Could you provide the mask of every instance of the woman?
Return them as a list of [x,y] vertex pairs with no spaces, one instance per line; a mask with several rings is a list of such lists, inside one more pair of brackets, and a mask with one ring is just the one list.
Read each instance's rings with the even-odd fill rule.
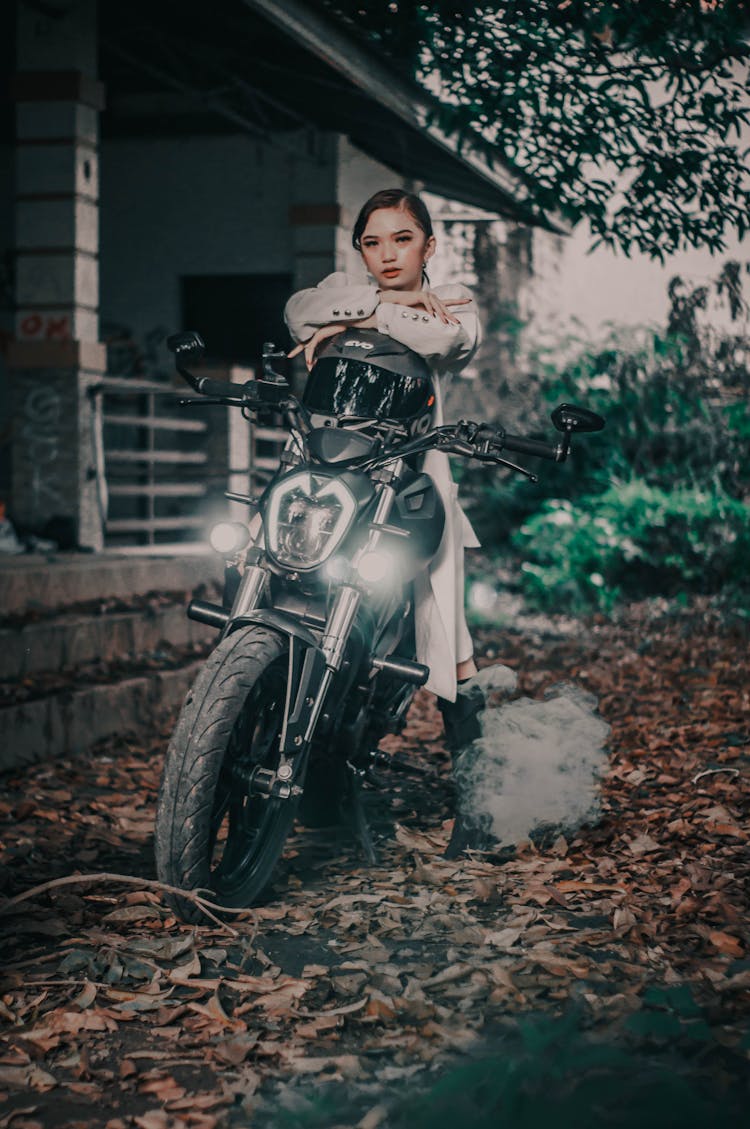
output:
[[[377,329],[422,355],[431,365],[436,378],[461,369],[472,357],[480,340],[479,324],[469,290],[459,283],[429,290],[425,268],[437,248],[428,209],[418,197],[397,188],[379,191],[364,204],[354,226],[352,240],[373,282],[360,284],[342,272],[329,275],[316,287],[295,293],[285,308],[285,320],[292,336],[299,344],[288,355],[303,353],[309,371],[322,342],[352,326]],[[465,685],[477,671],[463,609],[463,549],[479,544],[459,504],[446,453],[431,450],[424,458],[424,469],[434,480],[446,507],[445,533],[428,574],[415,581],[415,608],[417,656],[432,671],[426,686],[440,697],[451,745],[463,744],[467,734],[457,732],[457,725],[470,720],[481,706],[474,688]],[[440,381],[436,379],[436,424],[443,423]],[[457,700],[457,684],[462,684],[461,708],[447,706]]]

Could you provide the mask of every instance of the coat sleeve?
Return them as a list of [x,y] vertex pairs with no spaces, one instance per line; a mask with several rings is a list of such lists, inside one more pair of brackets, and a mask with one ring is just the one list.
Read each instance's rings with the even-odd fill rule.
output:
[[[428,314],[424,310],[399,305],[395,303],[382,303],[378,305],[376,313],[378,329],[415,351],[440,369],[449,369],[455,372],[465,366],[474,354],[481,340],[480,328],[475,306],[473,302],[464,306],[448,307],[460,323],[446,325],[438,318]],[[435,293],[442,298],[472,297],[471,292],[460,283],[436,288]]]
[[285,308],[284,318],[292,338],[297,342],[306,342],[321,327],[337,322],[354,322],[373,315],[378,303],[378,292],[374,285],[356,283],[343,272],[336,272],[326,277],[315,287],[301,290],[292,295]]

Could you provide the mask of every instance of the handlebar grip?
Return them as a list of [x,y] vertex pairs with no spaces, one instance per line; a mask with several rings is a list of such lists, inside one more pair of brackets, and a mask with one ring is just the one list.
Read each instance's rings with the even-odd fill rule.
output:
[[209,397],[220,398],[229,398],[244,402],[247,398],[246,388],[242,384],[226,381],[222,381],[207,377],[199,377],[197,383],[197,389],[200,393]]
[[561,461],[563,455],[561,446],[513,435],[506,434],[503,441],[503,449],[523,454],[533,455],[555,461]]

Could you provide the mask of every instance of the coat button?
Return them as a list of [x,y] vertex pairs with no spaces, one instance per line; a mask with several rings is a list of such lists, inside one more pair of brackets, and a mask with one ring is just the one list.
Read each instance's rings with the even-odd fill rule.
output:
[[364,317],[364,311],[363,309],[359,309],[357,312],[357,316],[362,317]]
[[430,317],[426,314],[422,316],[423,323],[424,322],[428,322],[430,321]]
[[344,312],[344,316],[349,317],[351,316],[351,310],[347,309],[345,309]]
[[336,317],[340,315],[340,310],[338,309],[334,309],[332,312],[333,316]]
[[404,310],[403,310],[401,314],[402,318],[408,318],[408,311]]
[[411,315],[413,320],[418,320],[419,318],[419,317],[418,313],[415,313]]

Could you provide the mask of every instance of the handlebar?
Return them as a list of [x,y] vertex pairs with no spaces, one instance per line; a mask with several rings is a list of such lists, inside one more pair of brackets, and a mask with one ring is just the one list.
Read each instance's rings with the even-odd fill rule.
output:
[[[370,469],[435,448],[504,465],[535,479],[531,472],[504,459],[501,452],[515,452],[559,462],[565,461],[569,453],[571,437],[575,431],[597,431],[604,427],[604,419],[587,409],[562,403],[552,413],[553,422],[564,438],[556,444],[506,433],[503,429],[463,420],[455,425],[442,425],[418,437],[407,438],[399,449],[381,450],[374,456],[341,460],[339,465]],[[251,411],[282,410],[293,425],[299,427],[304,436],[310,429],[309,413],[294,395],[285,379],[273,370],[272,360],[284,355],[268,342],[263,346],[264,380],[250,380],[243,384],[196,376],[183,366],[185,361],[200,360],[205,348],[200,335],[191,331],[168,338],[167,345],[175,354],[178,371],[196,392],[213,400],[240,406]]]
[[241,403],[245,403],[248,397],[245,385],[233,382],[219,380],[208,377],[196,377],[195,390],[201,394],[210,397],[232,400]]
[[502,448],[509,451],[536,456],[554,461],[564,461],[565,453],[562,444],[553,445],[549,443],[506,433],[502,441]]

